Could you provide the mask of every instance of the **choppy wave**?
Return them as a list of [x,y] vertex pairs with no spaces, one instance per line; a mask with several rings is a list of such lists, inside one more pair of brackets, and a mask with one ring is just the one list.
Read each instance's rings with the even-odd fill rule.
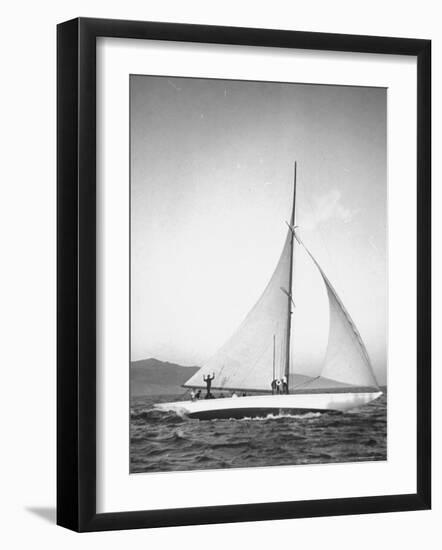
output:
[[[248,467],[376,460],[387,460],[387,448],[386,395],[382,397],[359,410],[337,415],[329,412],[307,412],[303,414],[270,415],[264,418],[201,421],[182,416],[174,412],[157,410],[151,397],[133,399],[130,414],[131,439],[130,447],[131,473],[144,472]],[[170,395],[162,400],[172,400]]]

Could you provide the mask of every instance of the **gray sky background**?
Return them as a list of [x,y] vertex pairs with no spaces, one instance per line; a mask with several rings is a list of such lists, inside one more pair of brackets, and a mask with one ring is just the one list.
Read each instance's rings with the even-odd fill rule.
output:
[[140,76],[130,76],[131,125],[131,360],[153,357],[186,365],[199,365],[211,356],[230,336],[259,297],[276,266],[287,229],[285,222],[290,214],[294,159],[298,161],[297,220],[302,238],[319,261],[355,321],[365,341],[380,383],[386,381],[387,307],[386,221],[387,193],[386,170],[386,89]]

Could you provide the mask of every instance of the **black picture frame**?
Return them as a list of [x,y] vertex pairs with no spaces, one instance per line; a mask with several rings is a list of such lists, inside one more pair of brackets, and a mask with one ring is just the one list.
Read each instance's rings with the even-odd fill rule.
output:
[[[79,18],[59,24],[57,30],[57,190],[57,448],[57,524],[78,532],[170,526],[402,511],[430,509],[431,504],[431,385],[430,374],[431,350],[431,40],[330,34],[292,31],[98,19]],[[417,390],[417,493],[368,497],[235,505],[109,513],[96,513],[96,238],[96,37],[109,37],[318,50],[403,55],[417,58]]]

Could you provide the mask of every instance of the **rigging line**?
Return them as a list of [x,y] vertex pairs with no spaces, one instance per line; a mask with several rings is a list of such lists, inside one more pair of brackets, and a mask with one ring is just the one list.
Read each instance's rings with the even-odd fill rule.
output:
[[[331,268],[332,273],[340,273],[339,266],[337,269],[335,258],[331,253],[330,248],[327,244],[324,236],[324,232],[321,227],[321,221],[315,221],[315,213],[318,209],[314,207],[313,203],[307,191],[304,194],[303,200],[306,204],[307,208],[310,212],[310,217],[313,221],[314,225],[312,229],[318,237],[320,245],[323,255],[327,257],[327,263]],[[305,248],[303,243],[300,238],[297,238],[295,233],[295,237],[299,244]],[[302,225],[300,226],[296,226],[291,229],[302,229]],[[307,224],[308,227],[308,221]]]
[[[321,226],[321,222],[316,222],[314,229],[319,238],[321,248],[324,254],[327,258],[327,265],[331,268],[327,271],[331,272],[337,276],[338,280],[342,280],[342,273],[341,264],[338,265],[336,261],[336,257],[331,253],[330,246],[327,245],[327,242],[324,236],[324,232]],[[309,208],[312,215],[312,219],[315,220],[315,209],[311,200],[307,192],[304,196],[307,203],[307,207]],[[305,248],[304,244],[299,237],[298,243]],[[320,263],[324,266],[324,261]],[[298,225],[294,228],[297,229]],[[333,279],[336,280],[336,277]]]

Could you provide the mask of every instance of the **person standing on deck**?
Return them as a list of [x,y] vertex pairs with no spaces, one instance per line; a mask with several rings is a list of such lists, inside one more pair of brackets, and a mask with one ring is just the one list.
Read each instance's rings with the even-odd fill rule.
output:
[[282,381],[282,393],[284,394],[288,394],[288,388],[287,377],[285,376],[283,376]]
[[211,393],[211,384],[215,377],[215,375],[213,372],[212,376],[208,375],[207,376],[203,376],[203,380],[206,384],[206,397],[210,395]]

